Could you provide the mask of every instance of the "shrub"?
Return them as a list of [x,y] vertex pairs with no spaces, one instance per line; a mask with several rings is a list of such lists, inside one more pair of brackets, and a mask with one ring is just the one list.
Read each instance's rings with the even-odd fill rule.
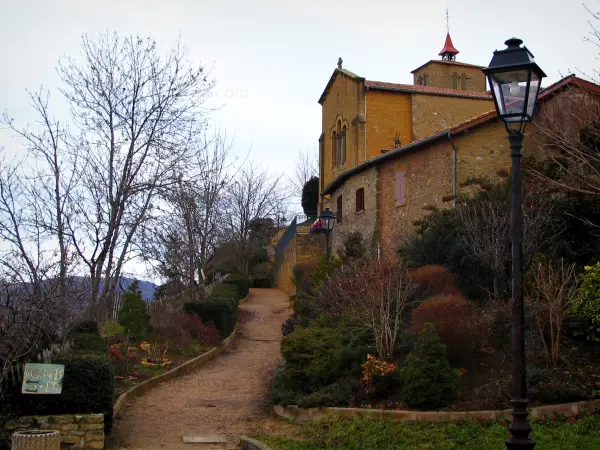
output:
[[434,325],[442,342],[446,345],[449,359],[452,363],[463,363],[469,361],[478,347],[482,346],[482,340],[486,338],[485,323],[481,315],[473,309],[469,302],[459,295],[439,295],[423,302],[413,310],[410,328],[411,332],[419,332],[425,328],[426,324],[430,323]]
[[249,294],[250,282],[249,278],[243,275],[239,274],[232,274],[227,277],[224,281],[225,284],[231,284],[237,286],[238,290],[238,300],[245,298]]
[[21,415],[83,414],[96,413],[103,413],[105,417],[105,429],[108,433],[112,425],[112,410],[115,399],[114,371],[111,362],[106,357],[82,356],[75,356],[71,355],[52,362],[65,365],[62,393],[58,395],[24,395],[19,393],[14,396],[16,412]]
[[359,230],[348,234],[344,239],[342,248],[338,252],[339,256],[344,263],[350,262],[353,260],[358,260],[363,259],[366,254],[366,249],[364,239],[362,234]]
[[78,351],[82,351],[88,353],[106,353],[107,349],[107,345],[102,337],[96,334],[80,333],[72,334],[68,337],[73,341],[72,349]]
[[181,350],[191,347],[195,341],[203,345],[217,345],[221,340],[221,335],[214,325],[204,323],[197,314],[188,314],[178,311],[176,312],[163,312],[160,316],[155,331],[158,335],[158,339],[166,341],[170,349]]
[[351,375],[357,379],[360,374],[360,366],[365,360],[369,348],[364,344],[369,337],[364,330],[347,328],[342,326],[335,328],[326,327],[314,320],[308,328],[299,327],[282,340],[281,352],[285,362],[283,372],[293,383],[295,390],[308,394]]
[[253,278],[251,286],[253,288],[271,288],[272,286],[272,282],[271,278]]
[[69,331],[68,335],[75,334],[93,334],[100,335],[98,323],[95,321],[85,321],[80,323],[75,326]]
[[216,286],[207,300],[203,302],[189,302],[184,304],[184,310],[187,314],[193,316],[195,313],[204,324],[213,324],[218,331],[225,337],[230,335],[233,331],[237,322],[238,312],[238,305],[237,286],[224,284]]
[[305,396],[298,396],[296,402],[297,406],[302,408],[325,407],[330,407],[346,405],[352,400],[355,395],[358,388],[358,383],[356,379],[352,377],[345,377],[343,379],[321,388],[312,393]]
[[394,393],[398,388],[400,384],[398,369],[396,364],[385,362],[369,354],[366,362],[362,364],[362,376],[359,383],[360,395],[366,398],[375,399],[383,397],[387,397]]
[[416,297],[422,300],[435,296],[442,295],[461,295],[454,281],[453,275],[447,268],[437,265],[427,265],[410,271],[410,275],[412,279],[418,286]]
[[124,335],[126,330],[124,326],[120,325],[117,321],[107,321],[102,324],[101,331],[101,336],[103,337],[111,344],[118,340]]
[[238,300],[240,299],[239,294],[239,288],[234,284],[220,284],[212,287],[210,295],[208,296],[208,300],[219,300],[223,299],[230,300],[228,299]]
[[123,302],[118,314],[118,323],[126,328],[128,338],[135,342],[146,338],[150,323],[150,317],[147,311],[146,305],[142,297],[136,280],[128,287],[124,294]]
[[408,407],[420,409],[436,409],[446,407],[456,400],[458,393],[458,376],[451,367],[446,356],[446,350],[445,345],[441,343],[435,329],[432,324],[426,324],[422,331],[418,335],[415,347],[408,357],[404,366],[401,371],[401,379],[403,386],[403,400]]
[[585,270],[581,277],[581,282],[573,299],[572,312],[583,317],[587,323],[587,327],[580,332],[590,341],[600,342],[600,261],[592,266],[585,266]]

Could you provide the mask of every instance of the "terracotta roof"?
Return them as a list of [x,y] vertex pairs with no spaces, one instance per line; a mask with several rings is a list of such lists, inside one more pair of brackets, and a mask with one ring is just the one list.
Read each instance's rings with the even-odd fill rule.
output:
[[460,62],[443,60],[430,60],[410,72],[413,73],[428,65],[433,63],[451,65],[467,67],[478,68],[482,69],[482,68],[486,67],[484,66],[477,65]]
[[365,80],[365,86],[369,89],[382,90],[404,92],[446,96],[471,98],[480,99],[491,100],[492,98],[491,94],[486,92],[470,91],[466,91],[435,87],[418,85],[400,84],[367,80]]
[[349,78],[359,80],[365,80],[361,77],[346,69],[336,68],[330,78],[325,88],[318,101],[318,103],[322,104],[337,75],[340,74]]
[[458,54],[459,52],[453,45],[451,38],[448,31],[445,42],[444,47],[440,53],[439,54],[440,56],[448,53],[451,54]]

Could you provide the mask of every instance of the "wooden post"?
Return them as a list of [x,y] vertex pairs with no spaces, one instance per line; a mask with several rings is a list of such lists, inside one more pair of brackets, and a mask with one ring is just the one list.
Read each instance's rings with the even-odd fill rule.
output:
[[60,450],[61,437],[59,431],[53,430],[27,430],[25,431],[18,431],[13,434],[11,448],[14,450]]

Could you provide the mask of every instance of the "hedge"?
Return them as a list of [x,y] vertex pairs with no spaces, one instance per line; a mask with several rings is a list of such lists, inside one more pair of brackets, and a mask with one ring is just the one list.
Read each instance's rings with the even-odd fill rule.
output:
[[250,283],[250,279],[240,274],[231,274],[233,275],[228,275],[224,282],[226,284],[236,285],[238,288],[239,300],[244,299],[249,293]]
[[15,391],[11,397],[12,410],[19,415],[45,415],[102,413],[105,417],[105,432],[109,433],[112,425],[112,409],[116,398],[113,366],[108,358],[103,356],[89,355],[81,356],[77,355],[59,358],[51,363],[65,365],[62,393],[53,395],[31,395],[20,393],[20,384],[13,386]]
[[272,286],[272,282],[271,278],[254,278],[252,281],[251,287],[254,288],[271,288]]
[[237,286],[232,284],[223,284],[215,286],[207,300],[203,302],[191,302],[185,303],[183,307],[185,312],[190,315],[197,314],[204,323],[213,323],[222,336],[226,337],[230,335],[234,329],[237,321],[239,298]]

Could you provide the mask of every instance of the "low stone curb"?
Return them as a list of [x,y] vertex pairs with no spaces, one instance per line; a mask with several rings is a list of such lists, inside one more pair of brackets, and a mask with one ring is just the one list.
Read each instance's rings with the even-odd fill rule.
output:
[[[470,420],[492,420],[502,423],[510,423],[512,417],[510,409],[485,411],[432,412],[351,408],[328,407],[300,408],[294,405],[274,405],[274,411],[278,416],[288,419],[293,419],[300,422],[311,421],[316,421],[328,415],[333,415],[346,417],[363,416],[379,419],[386,419],[398,422],[458,422]],[[529,409],[529,419],[542,419],[554,416],[573,417],[600,412],[600,400],[586,401],[536,407]]]
[[137,396],[150,390],[161,382],[173,379],[193,371],[202,366],[228,348],[236,339],[236,329],[218,346],[189,361],[162,374],[147,380],[135,386],[121,394],[116,401],[113,407],[113,417],[117,417],[124,405],[133,397]]
[[241,436],[240,441],[241,441],[242,449],[247,450],[271,450],[271,447],[267,446],[267,445],[256,440],[245,436]]
[[239,304],[242,304],[246,302],[250,297],[250,292],[248,295],[239,301]]

